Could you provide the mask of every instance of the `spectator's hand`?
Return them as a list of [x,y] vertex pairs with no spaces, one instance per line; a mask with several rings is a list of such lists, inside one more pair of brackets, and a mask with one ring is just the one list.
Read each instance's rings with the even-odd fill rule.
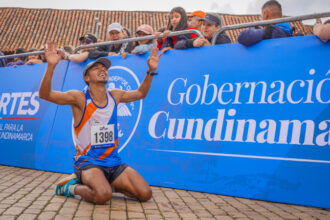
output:
[[62,53],[62,59],[67,60],[68,60],[68,56],[71,55],[69,53],[64,51],[64,53]]
[[212,44],[206,39],[205,38],[203,46],[210,46]]
[[42,60],[36,59],[32,59],[28,61],[24,64],[30,65],[33,64],[37,64],[42,63]]
[[61,60],[61,57],[62,53],[60,49],[58,52],[57,54],[57,48],[58,48],[56,43],[52,41],[49,41],[44,47],[46,61],[47,61],[49,65],[57,65],[60,60]]
[[166,47],[162,49],[161,52],[161,56],[163,54],[167,51],[172,49],[174,49],[170,47]]
[[157,41],[160,43],[162,42],[162,38],[160,38],[160,35],[163,33],[159,32],[155,32],[154,34]]
[[148,67],[149,67],[148,72],[155,72],[158,66],[160,56],[163,54],[161,52],[157,57],[157,55],[159,51],[159,49],[157,48],[153,48],[150,53],[150,55],[147,61]]
[[320,18],[316,18],[316,24],[322,24],[322,22]]
[[162,33],[164,34],[164,38],[167,38],[168,36],[171,32],[170,30],[166,30]]
[[207,41],[204,37],[201,37],[197,38],[195,41],[194,39],[193,46],[195,47],[199,47],[204,46],[205,42],[206,41]]
[[126,52],[121,54],[122,59],[125,59],[127,57],[128,53]]
[[108,56],[113,56],[118,54],[114,52],[110,52],[109,51]]

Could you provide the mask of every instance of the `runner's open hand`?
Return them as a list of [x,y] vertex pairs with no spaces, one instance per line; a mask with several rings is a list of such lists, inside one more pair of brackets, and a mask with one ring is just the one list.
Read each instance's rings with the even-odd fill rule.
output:
[[45,56],[46,59],[48,64],[52,65],[56,65],[61,59],[61,51],[60,49],[57,54],[57,45],[55,42],[51,41],[47,43],[48,44],[44,46]]
[[149,68],[148,72],[155,72],[158,66],[160,56],[162,55],[160,54],[161,55],[157,55],[159,51],[159,49],[157,48],[153,48],[150,53],[150,55],[147,61],[148,66]]

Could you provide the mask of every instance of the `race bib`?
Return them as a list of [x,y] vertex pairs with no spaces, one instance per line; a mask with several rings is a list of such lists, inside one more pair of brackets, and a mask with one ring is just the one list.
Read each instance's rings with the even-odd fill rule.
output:
[[108,125],[95,125],[91,127],[91,145],[93,146],[101,145],[105,145],[109,146],[110,145],[114,145],[115,141],[114,132],[114,124],[110,124]]

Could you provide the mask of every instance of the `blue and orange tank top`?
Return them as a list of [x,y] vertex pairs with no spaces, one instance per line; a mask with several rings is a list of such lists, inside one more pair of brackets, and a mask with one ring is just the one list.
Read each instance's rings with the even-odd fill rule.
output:
[[84,91],[86,99],[84,112],[80,122],[76,127],[73,127],[73,137],[77,153],[74,158],[75,163],[74,164],[75,169],[79,169],[88,164],[92,164],[109,167],[113,167],[122,164],[122,161],[118,154],[118,139],[117,116],[117,105],[110,91],[107,92],[107,104],[102,107],[96,105],[91,97],[88,89]]

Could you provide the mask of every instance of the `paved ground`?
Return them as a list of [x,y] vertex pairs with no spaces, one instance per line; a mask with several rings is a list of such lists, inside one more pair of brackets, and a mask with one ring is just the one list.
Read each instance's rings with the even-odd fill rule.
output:
[[308,207],[267,202],[210,194],[156,187],[152,187],[153,191],[153,197],[150,201],[143,203],[129,199],[119,194],[114,194],[114,198],[105,205],[94,205],[83,200],[56,196],[54,192],[57,180],[67,175],[56,173],[4,166],[0,165],[0,219],[8,220],[13,219],[23,220],[24,219],[54,219],[58,220],[73,219],[81,220],[88,219],[172,219],[219,219],[223,220],[232,219],[301,219],[330,219],[330,210]]

